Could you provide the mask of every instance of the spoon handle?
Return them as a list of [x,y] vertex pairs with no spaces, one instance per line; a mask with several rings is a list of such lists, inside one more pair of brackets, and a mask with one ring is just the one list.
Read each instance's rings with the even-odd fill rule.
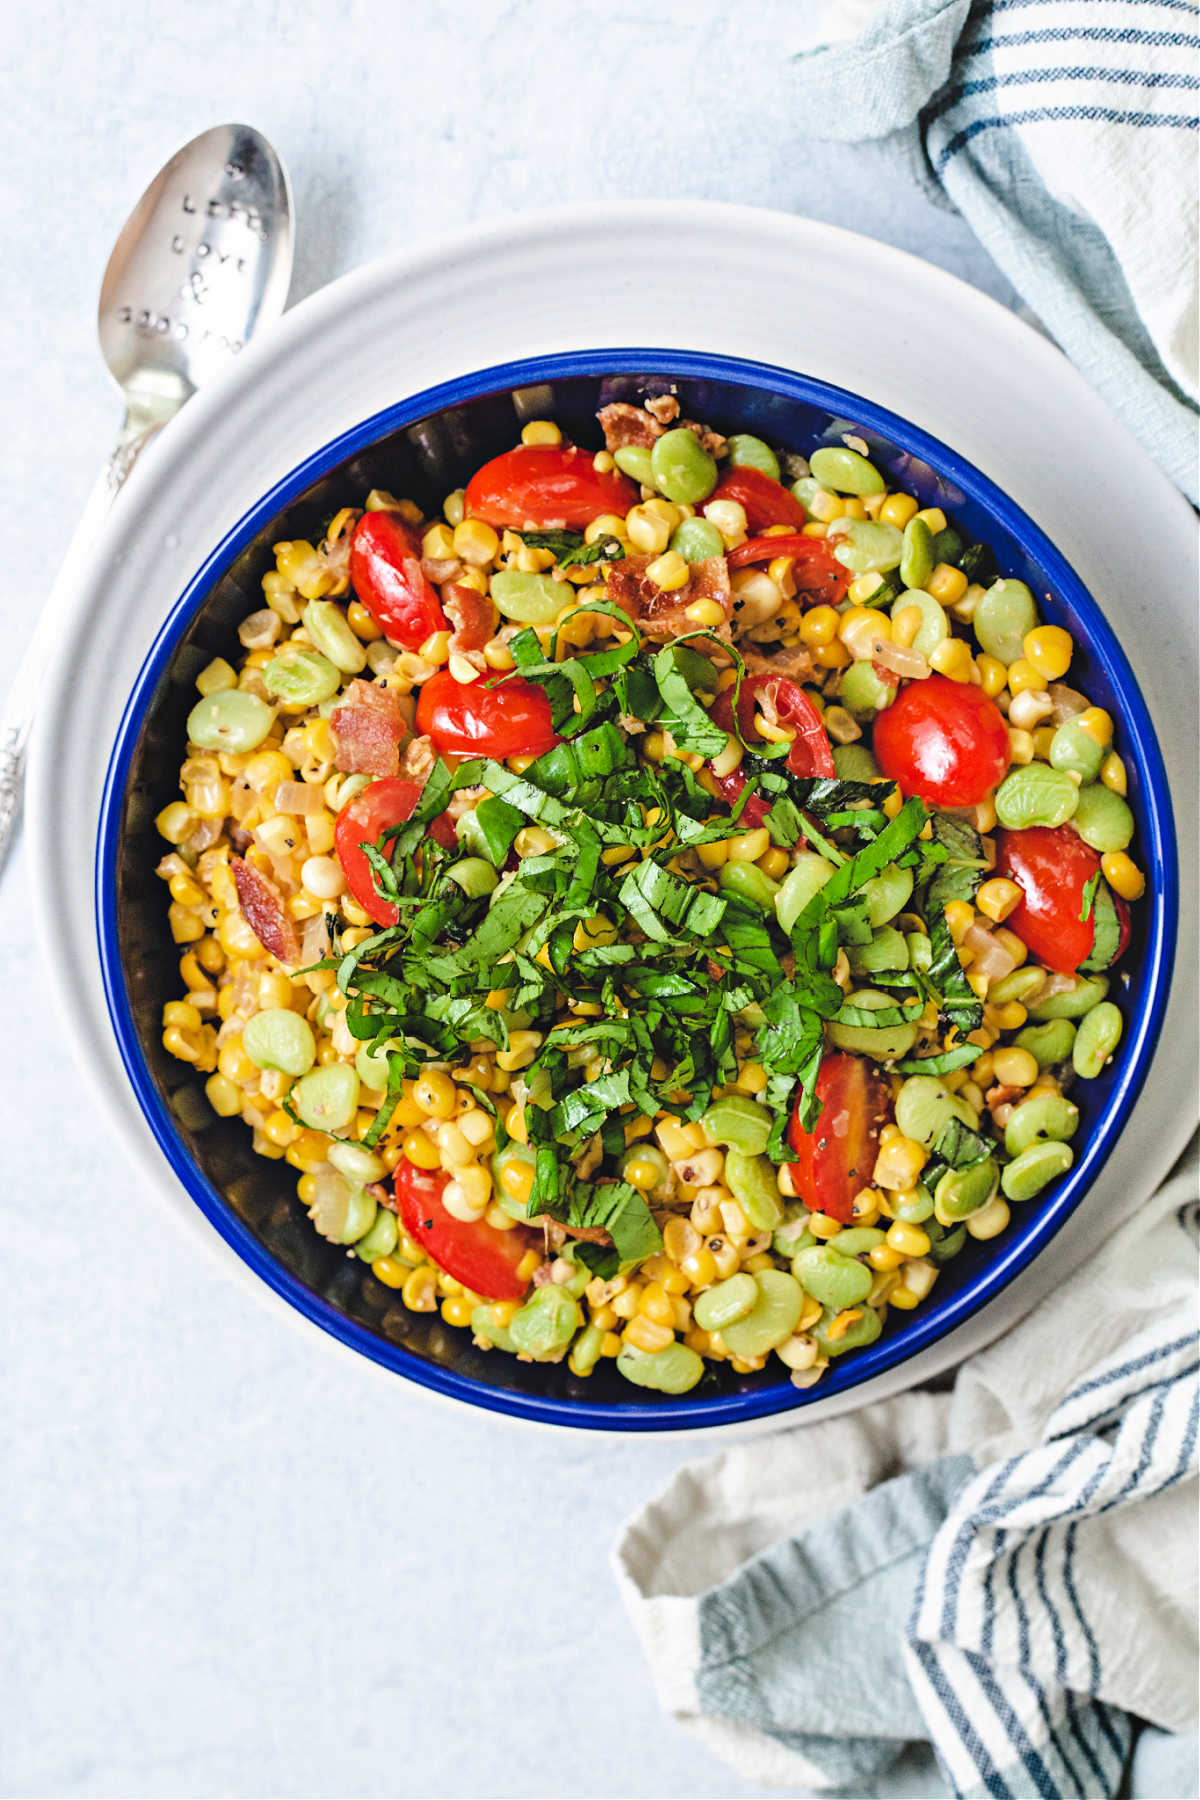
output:
[[46,667],[61,635],[69,601],[101,527],[142,449],[166,421],[161,415],[151,422],[127,414],[121,433],[85,507],[56,578],[25,651],[0,715],[0,872],[3,868],[20,817],[27,747]]

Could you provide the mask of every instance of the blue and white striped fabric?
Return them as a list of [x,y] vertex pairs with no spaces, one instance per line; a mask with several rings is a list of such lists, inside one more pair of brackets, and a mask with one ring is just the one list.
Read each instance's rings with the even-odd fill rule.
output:
[[1197,1432],[1200,1409],[1196,1323],[1196,1165],[1145,1201],[1131,1195],[1125,1218],[1087,1263],[994,1346],[962,1366],[952,1393],[907,1393],[858,1413],[752,1442],[685,1470],[624,1529],[615,1568],[665,1709],[744,1775],[803,1795],[834,1791],[881,1800],[942,1795],[1093,1800],[1122,1793],[1154,1800],[1194,1800],[1197,1790]]
[[1200,11],[1195,0],[881,0],[868,11],[861,0],[842,0],[842,21],[865,23],[854,41],[816,49],[796,59],[797,99],[807,132],[853,141],[900,132],[920,139],[926,170],[963,215],[1034,314],[1182,489],[1195,501],[1198,381],[1196,134],[1200,126]]

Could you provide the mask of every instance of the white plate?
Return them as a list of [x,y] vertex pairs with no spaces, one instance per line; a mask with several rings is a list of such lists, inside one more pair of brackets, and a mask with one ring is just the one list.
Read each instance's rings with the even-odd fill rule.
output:
[[[35,917],[60,1010],[83,1073],[138,1167],[206,1243],[266,1301],[296,1318],[212,1231],[164,1164],[130,1093],[107,1017],[96,950],[91,873],[103,776],[127,694],[166,614],[199,565],[257,498],[343,429],[412,393],[477,368],[547,352],[618,346],[700,350],[775,363],[846,387],[915,422],[975,463],[1032,515],[1071,562],[1118,630],[1154,717],[1174,793],[1184,875],[1179,966],[1196,966],[1194,708],[1196,541],[1192,511],[1058,350],[999,305],[930,264],[833,227],[743,207],[651,202],[529,215],[455,236],[348,276],[304,302],[189,407],[139,462],[80,583],[32,743],[28,806]],[[1186,981],[1175,986],[1153,1071],[1120,1143],[1094,1188],[1046,1252],[992,1306],[921,1356],[847,1394],[804,1407],[805,1421],[853,1408],[927,1378],[993,1337],[1074,1268],[1098,1233],[1161,1178],[1193,1129],[1194,1009]]]

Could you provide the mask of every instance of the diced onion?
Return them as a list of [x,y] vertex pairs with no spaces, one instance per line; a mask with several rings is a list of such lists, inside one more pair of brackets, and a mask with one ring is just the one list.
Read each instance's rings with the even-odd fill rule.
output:
[[1047,689],[1052,705],[1050,721],[1053,725],[1057,726],[1087,710],[1091,704],[1087,698],[1065,683],[1051,682]]
[[873,646],[873,661],[880,666],[903,678],[924,679],[930,674],[930,664],[924,655],[911,648],[881,640]]
[[267,607],[249,615],[238,627],[238,636],[243,646],[249,650],[268,648],[274,644],[282,627],[282,622],[277,613]]
[[274,804],[277,812],[301,816],[313,815],[324,808],[324,797],[320,784],[295,781],[280,781],[275,793]]
[[968,929],[962,941],[963,947],[972,951],[971,973],[983,975],[991,983],[1001,980],[1017,966],[1016,959],[1004,945],[1000,944],[987,928],[975,923]]

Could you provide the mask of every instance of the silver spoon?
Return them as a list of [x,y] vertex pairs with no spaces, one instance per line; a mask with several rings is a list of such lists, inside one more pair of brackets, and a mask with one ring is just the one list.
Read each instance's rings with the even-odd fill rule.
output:
[[284,165],[265,137],[248,126],[227,123],[198,135],[167,162],[138,201],[114,245],[100,291],[98,327],[101,352],[126,401],[119,438],[82,516],[0,716],[0,869],[4,862],[19,817],[26,748],[43,674],[60,630],[64,607],[101,524],[142,449],[204,382],[228,364],[257,330],[276,321],[286,305],[293,256],[291,192]]

